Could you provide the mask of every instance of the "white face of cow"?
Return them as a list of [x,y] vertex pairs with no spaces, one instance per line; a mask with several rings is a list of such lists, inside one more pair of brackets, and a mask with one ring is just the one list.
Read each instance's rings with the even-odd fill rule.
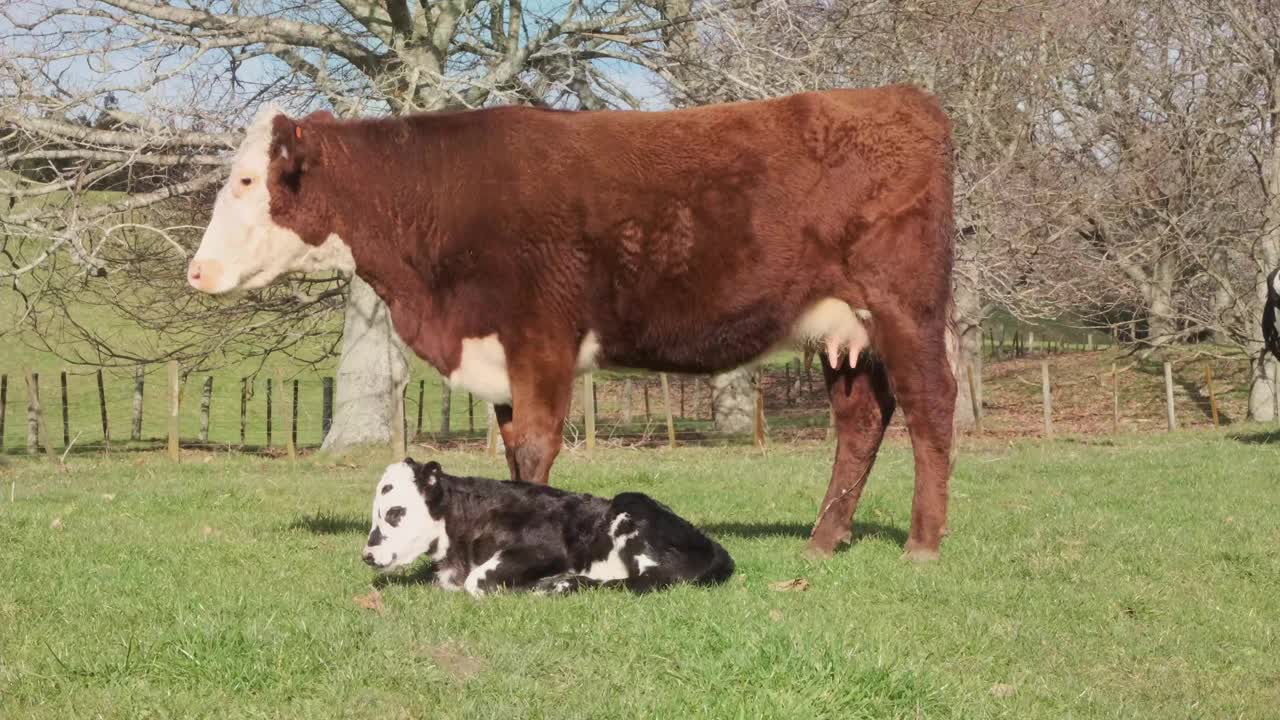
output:
[[[307,245],[297,233],[274,222],[270,212],[271,201],[268,179],[274,117],[281,114],[278,109],[268,106],[259,112],[235,155],[228,180],[217,195],[212,215],[199,247],[188,268],[188,282],[196,289],[214,295],[236,290],[251,290],[264,287],[286,272],[355,271],[350,250],[340,237],[331,234],[320,246]],[[289,151],[283,145],[279,151],[286,158]]]
[[[439,480],[431,473],[431,468],[438,470],[439,465],[414,466],[402,461],[387,467],[375,490],[372,515],[372,528],[362,555],[364,562],[382,571],[389,571],[409,564],[426,552],[434,561],[443,558],[449,545],[443,517],[432,518],[422,488],[428,488]],[[427,473],[420,481],[415,481],[415,472]]]

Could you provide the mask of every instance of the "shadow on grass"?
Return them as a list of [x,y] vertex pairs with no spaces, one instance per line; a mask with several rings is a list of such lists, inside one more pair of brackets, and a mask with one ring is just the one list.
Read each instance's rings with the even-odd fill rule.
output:
[[[751,523],[726,522],[722,523],[712,523],[701,526],[702,531],[714,536],[731,536],[744,538],[781,537],[809,538],[812,528],[810,524],[777,522],[771,523]],[[869,538],[884,537],[899,545],[905,544],[907,540],[907,532],[899,527],[872,522],[855,521],[853,525],[853,536],[849,544],[855,544]]]
[[435,564],[427,562],[423,562],[408,570],[390,574],[380,574],[376,576],[372,583],[373,588],[380,590],[391,585],[412,586],[432,584],[435,576]]
[[1239,433],[1228,435],[1232,439],[1243,444],[1258,445],[1280,444],[1280,429],[1273,431],[1264,431],[1249,433]]
[[365,533],[369,531],[370,521],[367,517],[363,517],[321,511],[314,514],[301,516],[292,521],[286,528],[290,530],[304,530],[311,533],[321,535],[333,535],[353,533]]

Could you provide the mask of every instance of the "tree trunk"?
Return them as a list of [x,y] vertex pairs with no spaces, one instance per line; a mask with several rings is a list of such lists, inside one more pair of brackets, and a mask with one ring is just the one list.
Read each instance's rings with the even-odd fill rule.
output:
[[1174,320],[1173,296],[1175,268],[1171,253],[1167,253],[1156,261],[1152,269],[1151,276],[1146,288],[1146,295],[1148,322],[1147,343],[1152,346],[1161,346],[1175,341],[1177,329]]
[[956,393],[953,419],[957,428],[971,428],[976,422],[968,384],[968,369],[972,366],[975,389],[981,399],[981,366],[978,354],[981,349],[981,323],[983,311],[975,281],[977,273],[972,260],[958,259],[956,263],[953,318],[955,334],[956,354],[951,363],[956,373]]
[[[1263,308],[1267,297],[1266,275],[1280,265],[1280,112],[1273,112],[1271,119],[1270,153],[1264,164],[1263,183],[1267,191],[1264,218],[1260,241],[1254,251],[1260,254],[1254,257],[1259,267],[1255,277],[1255,294],[1250,325],[1250,331],[1258,349],[1252,362],[1248,414],[1249,418],[1258,421],[1274,420],[1275,416],[1272,384],[1276,378],[1274,368],[1269,374],[1266,369],[1275,362],[1262,347],[1261,329]],[[1280,63],[1272,68],[1270,101],[1273,107],[1280,102]]]
[[755,407],[755,393],[751,370],[745,367],[741,367],[712,377],[715,429],[725,433],[744,433],[752,430]]
[[398,407],[408,380],[407,350],[394,331],[387,308],[370,287],[357,277],[351,277],[345,314],[341,357],[337,374],[337,391],[333,423],[322,444],[322,450],[341,453],[362,445],[389,445],[395,436],[393,424],[402,421]]

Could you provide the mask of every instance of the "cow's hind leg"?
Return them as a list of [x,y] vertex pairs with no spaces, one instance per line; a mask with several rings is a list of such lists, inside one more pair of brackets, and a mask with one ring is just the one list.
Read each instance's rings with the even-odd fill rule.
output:
[[884,366],[877,360],[864,355],[853,369],[846,359],[834,370],[824,358],[823,369],[835,421],[837,445],[830,484],[822,503],[809,540],[808,554],[821,557],[831,556],[839,544],[849,539],[851,520],[874,463],[885,432],[895,408],[895,401],[889,386]]
[[945,319],[940,316],[917,321],[903,315],[891,318],[882,315],[877,349],[883,354],[895,397],[903,409],[911,440],[915,467],[915,481],[910,528],[904,556],[913,561],[936,560],[939,556],[939,546],[947,526],[947,510],[956,386],[946,348]]

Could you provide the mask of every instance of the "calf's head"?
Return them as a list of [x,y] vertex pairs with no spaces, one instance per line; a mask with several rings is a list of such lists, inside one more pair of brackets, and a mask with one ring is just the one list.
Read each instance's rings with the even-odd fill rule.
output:
[[320,143],[314,135],[333,119],[326,113],[318,113],[297,122],[270,105],[258,113],[234,157],[229,178],[218,193],[210,220],[199,246],[188,267],[188,283],[197,290],[212,294],[263,288],[285,272],[354,271],[354,262],[346,243],[333,232],[333,221],[315,173],[323,161]]
[[448,546],[444,516],[440,507],[442,495],[441,480],[443,474],[439,463],[418,464],[409,457],[386,468],[374,492],[371,530],[362,554],[365,563],[382,571],[389,571],[409,564],[425,553],[435,561],[443,558]]

